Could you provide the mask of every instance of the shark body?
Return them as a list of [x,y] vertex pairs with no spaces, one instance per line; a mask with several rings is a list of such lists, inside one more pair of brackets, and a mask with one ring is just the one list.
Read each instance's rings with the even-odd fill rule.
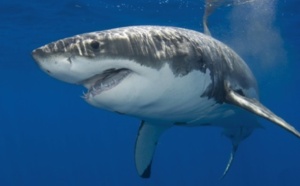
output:
[[[250,135],[254,129],[262,127],[256,120],[256,115],[269,120],[299,137],[300,133],[293,127],[277,116],[259,102],[258,91],[256,81],[251,71],[243,60],[230,48],[216,39],[198,32],[182,28],[155,26],[132,26],[83,34],[59,40],[36,49],[31,53],[41,69],[49,75],[62,81],[85,86],[88,90],[83,97],[90,104],[99,108],[139,118],[141,122],[137,137],[135,148],[135,157],[136,167],[139,175],[144,178],[150,177],[152,160],[159,137],[164,131],[173,126],[216,126],[224,129],[223,134],[231,140],[232,146],[232,152],[223,176],[227,175],[239,143]],[[241,115],[246,118],[243,122],[234,118]]]

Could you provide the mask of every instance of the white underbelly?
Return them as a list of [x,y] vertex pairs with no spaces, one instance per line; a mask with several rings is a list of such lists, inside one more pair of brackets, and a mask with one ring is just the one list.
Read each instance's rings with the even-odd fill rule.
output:
[[[208,70],[204,73],[195,70],[189,73],[188,75],[175,77],[168,67],[165,67],[165,69],[161,69],[161,74],[154,80],[148,83],[147,92],[142,93],[145,95],[139,99],[146,99],[151,100],[147,104],[141,105],[137,105],[137,110],[133,111],[132,115],[144,119],[157,120],[169,122],[189,122],[211,120],[218,117],[229,114],[224,112],[228,109],[223,105],[217,104],[213,98],[203,97],[202,95],[211,83],[210,73]],[[139,101],[143,103],[147,101]]]
[[96,96],[88,102],[92,104],[92,105],[109,110],[137,117],[146,120],[153,120],[165,122],[190,122],[211,120],[215,118],[223,117],[226,113],[227,108],[223,105],[217,104],[213,98],[203,97],[203,93],[207,90],[208,86],[212,83],[209,70],[207,69],[205,74],[198,70],[194,70],[183,76],[175,76],[167,64],[159,70],[140,66],[134,66],[143,72],[139,74],[133,73],[127,77],[117,86]]

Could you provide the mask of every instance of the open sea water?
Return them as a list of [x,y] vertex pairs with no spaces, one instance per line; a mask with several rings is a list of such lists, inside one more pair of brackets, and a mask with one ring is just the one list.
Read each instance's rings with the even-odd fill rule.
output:
[[[134,144],[140,120],[97,109],[87,104],[80,97],[84,88],[58,81],[48,76],[39,69],[31,57],[31,51],[36,48],[52,41],[82,33],[132,25],[161,25],[182,27],[202,31],[202,17],[204,10],[204,0],[129,0],[125,1],[107,0],[0,0],[0,7],[0,163],[0,186],[117,186],[121,185],[172,186],[178,185],[203,186],[300,186],[300,140],[268,121],[260,120],[265,129],[256,130],[249,138],[242,142],[230,171],[223,181],[219,179],[226,165],[231,148],[230,142],[221,133],[221,129],[210,127],[187,128],[175,127],[167,131],[160,139],[152,166],[152,178],[142,180],[136,173],[134,162]],[[230,6],[224,5],[217,9],[209,18],[209,26],[213,36],[229,45],[244,58],[253,71],[259,83],[261,102],[300,130],[300,101],[299,97],[300,85],[300,46],[300,0],[258,0],[250,4]]]

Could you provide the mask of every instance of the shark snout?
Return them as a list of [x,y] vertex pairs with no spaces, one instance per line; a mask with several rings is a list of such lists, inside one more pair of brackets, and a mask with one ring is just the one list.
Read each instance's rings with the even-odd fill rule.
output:
[[40,59],[44,56],[45,56],[45,52],[40,48],[36,48],[38,49],[33,50],[31,54],[32,54],[33,59],[37,62],[39,62]]
[[65,49],[63,45],[61,44],[56,44],[59,42],[53,42],[48,44],[35,49],[32,51],[32,55],[35,61],[39,62],[42,59],[44,59],[48,57],[53,56],[53,54],[62,53],[66,52],[65,51]]
[[47,67],[44,67],[44,65],[42,65],[43,58],[47,57],[46,56],[45,51],[44,53],[43,49],[39,48],[35,49],[34,49],[31,54],[33,58],[37,65],[47,73],[48,73],[50,76],[51,72]]

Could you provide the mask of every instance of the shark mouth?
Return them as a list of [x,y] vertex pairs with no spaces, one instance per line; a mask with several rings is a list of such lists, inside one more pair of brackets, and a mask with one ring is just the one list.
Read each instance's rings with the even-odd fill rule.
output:
[[122,82],[122,80],[126,78],[132,71],[128,69],[109,69],[107,70],[106,70],[102,73],[91,77],[84,81],[83,84],[87,84],[89,88],[88,89],[87,93],[84,93],[83,97],[84,99],[88,99],[91,97],[93,97],[103,92],[111,89],[118,85],[118,84]]

